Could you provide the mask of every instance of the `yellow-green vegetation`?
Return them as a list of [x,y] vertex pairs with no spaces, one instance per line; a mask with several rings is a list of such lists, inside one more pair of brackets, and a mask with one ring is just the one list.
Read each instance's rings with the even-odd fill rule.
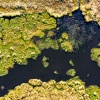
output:
[[[55,34],[52,30],[54,28],[56,28],[56,21],[53,17],[49,17],[51,16],[46,12],[42,12],[44,13],[40,13],[26,14],[20,16],[16,16],[15,18],[8,19],[0,18],[0,54],[0,76],[2,76],[8,74],[8,69],[13,67],[15,63],[17,63],[21,65],[25,64],[26,66],[27,62],[28,64],[27,59],[30,58],[36,59],[39,54],[40,54],[42,50],[51,48],[55,50],[58,50],[59,48],[65,51],[66,52],[72,52],[73,50],[73,48],[71,44],[68,39],[68,34],[64,32],[61,37],[60,39],[53,39],[51,38],[56,35]],[[45,61],[44,63],[44,67],[46,67],[50,64],[49,63]]]
[[32,39],[34,37],[43,38],[45,34],[44,32],[45,30],[49,30],[56,27],[56,20],[54,18],[50,17],[48,13],[46,12],[45,12],[41,14],[35,13],[31,14],[27,14],[17,17],[11,19],[11,20],[0,18],[0,76],[6,75],[8,73],[8,69],[13,67],[15,62],[19,64],[27,64],[27,59],[30,58],[36,59],[39,53],[40,55],[41,51],[36,45]]
[[70,42],[66,41],[62,42],[61,45],[62,50],[64,50],[66,52],[72,52],[73,50],[73,48]]
[[82,14],[83,14],[87,22],[92,21],[96,21],[100,26],[100,0],[80,0],[80,9],[82,10]]
[[[66,52],[73,52],[73,47],[71,43],[69,41],[68,34],[66,32],[62,33],[61,37],[58,39],[52,39],[52,37],[53,37],[55,33],[54,32],[52,33],[52,31],[50,31],[50,34],[48,31],[48,34],[47,34],[46,37],[43,38],[36,41],[36,45],[38,46],[40,50],[42,50],[46,49],[51,48],[55,50],[56,50],[60,49],[65,51]],[[53,34],[52,35],[53,36],[49,36],[48,35],[49,34],[49,35]]]
[[70,60],[69,63],[71,66],[74,66],[74,64],[72,60]]
[[86,93],[89,94],[90,100],[100,100],[100,88],[99,87],[94,85],[95,86],[91,85],[93,86],[89,86],[86,90]]
[[47,33],[47,37],[52,37],[56,34],[52,31],[50,31]]
[[97,63],[100,68],[100,48],[93,48],[91,51],[91,58],[92,60],[97,62]]
[[67,38],[69,38],[67,33],[65,32],[63,32],[61,38],[67,40],[69,39]]
[[68,39],[68,35],[66,32],[62,33],[60,40],[59,38],[58,41],[60,44],[60,48],[66,52],[72,52],[73,50],[72,44],[71,44]]
[[58,46],[57,40],[56,40],[49,38],[42,38],[44,39],[40,39],[36,41],[36,44],[39,48],[41,50],[52,48],[52,49],[57,50],[59,49],[59,44]]
[[65,73],[70,76],[75,76],[76,73],[75,69],[70,69]]
[[45,55],[42,59],[42,63],[45,68],[49,66],[49,62],[46,60],[49,60],[49,57],[48,59]]
[[[38,79],[30,79],[28,83],[22,83],[21,85],[15,87],[14,90],[9,90],[9,93],[5,95],[3,97],[0,97],[0,100],[99,100],[100,91],[100,89],[94,86],[94,88],[91,88],[89,87],[89,88],[86,88],[84,82],[82,81],[78,77],[75,77],[71,79],[66,81],[59,81],[59,82],[57,82],[55,80],[51,80],[47,82],[43,82],[41,80]],[[93,94],[93,92],[95,92],[95,98],[97,98],[97,99],[91,99],[92,96],[91,96]],[[93,91],[92,93],[91,91]],[[91,91],[90,90],[91,89]]]
[[42,82],[41,80],[37,79],[31,79],[27,82],[29,83],[23,83],[20,85],[15,87],[14,90],[9,90],[8,94],[7,94],[2,97],[0,97],[0,100],[100,100],[100,89],[99,87],[94,85],[87,87],[85,87],[85,83],[77,77],[73,77],[75,78],[72,78],[66,81],[62,81],[56,82],[55,80],[51,80],[47,82]]
[[54,74],[58,74],[60,73],[56,70],[55,69]]
[[73,11],[77,10],[79,8],[78,5],[78,0],[1,0],[0,3],[0,17],[5,16],[13,16],[20,15],[24,13],[30,13],[37,12],[41,13],[45,11],[47,11],[51,15],[55,17],[60,17],[64,15],[71,15]]

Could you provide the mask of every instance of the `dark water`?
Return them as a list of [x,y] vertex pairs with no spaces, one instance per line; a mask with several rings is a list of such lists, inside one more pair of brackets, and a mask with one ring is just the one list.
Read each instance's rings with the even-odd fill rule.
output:
[[85,23],[85,20],[82,15],[80,10],[78,10],[74,12],[72,17],[67,16],[63,16],[61,19],[57,19],[57,27],[61,28],[57,31],[57,37],[59,37],[62,32],[67,32],[69,36],[69,38],[72,42],[73,39],[75,41],[74,48],[77,48],[86,42],[88,42],[90,39],[91,41],[91,39],[97,32],[98,28],[96,24],[97,23],[91,22],[87,23],[86,21]]
[[[9,89],[13,89],[16,86],[22,84],[20,83],[28,82],[29,79],[36,78],[40,79],[43,81],[49,81],[50,79],[54,79],[57,81],[63,80],[67,80],[71,78],[71,77],[66,75],[66,71],[71,68],[75,68],[77,74],[75,74],[81,78],[85,83],[86,81],[86,86],[92,85],[96,85],[100,86],[100,78],[99,80],[100,74],[100,69],[97,65],[96,62],[92,62],[90,58],[90,52],[91,48],[96,47],[97,43],[98,44],[100,37],[100,28],[97,24],[93,22],[87,23],[85,22],[83,16],[82,16],[80,11],[76,11],[73,16],[77,21],[77,23],[79,23],[78,20],[83,22],[85,29],[86,27],[87,32],[90,32],[88,27],[92,27],[94,33],[89,33],[89,35],[92,34],[96,33],[96,35],[88,42],[87,42],[82,46],[80,48],[77,52],[71,53],[65,53],[65,52],[60,50],[56,51],[51,49],[47,50],[44,50],[40,56],[38,57],[36,61],[31,59],[28,60],[28,65],[26,66],[22,66],[15,64],[14,68],[12,69],[10,69],[9,74],[3,77],[0,77],[0,86],[5,86],[5,88],[4,90],[0,90],[0,96],[2,96],[7,93]],[[48,68],[44,68],[41,61],[43,56],[45,56],[49,57],[49,61],[50,65]],[[69,26],[68,28],[65,23],[65,27],[63,25],[59,22],[58,26],[61,27],[60,30],[61,31],[67,31],[69,30]],[[69,65],[69,60],[72,59],[75,65],[76,66],[72,67]],[[56,75],[54,73],[55,69],[60,74]],[[88,39],[87,36],[88,36],[85,30],[84,33],[85,35],[86,33],[86,40]],[[64,16],[61,20],[64,18],[65,18]],[[58,34],[60,34],[59,31]],[[86,76],[89,75],[89,77]],[[82,29],[81,30],[83,33]],[[79,20],[80,19],[82,20]]]

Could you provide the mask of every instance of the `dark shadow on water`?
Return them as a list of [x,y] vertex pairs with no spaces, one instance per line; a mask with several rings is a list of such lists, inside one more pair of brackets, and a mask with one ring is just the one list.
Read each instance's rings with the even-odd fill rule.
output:
[[[0,90],[0,96],[2,96],[7,93],[9,89],[13,89],[16,86],[22,84],[20,83],[28,82],[29,79],[36,78],[41,79],[43,81],[49,81],[51,79],[55,79],[57,81],[63,80],[67,80],[71,78],[71,77],[66,75],[66,71],[71,68],[75,68],[77,73],[76,75],[80,77],[85,83],[86,81],[86,86],[92,85],[96,85],[100,86],[100,78],[99,80],[100,73],[100,69],[97,65],[96,62],[92,62],[90,58],[90,52],[91,48],[96,47],[97,43],[98,44],[100,37],[100,27],[98,27],[96,23],[92,22],[88,23],[84,22],[84,19],[81,14],[80,17],[76,14],[80,14],[80,12],[75,12],[73,16],[74,16],[76,20],[77,18],[77,22],[81,17],[81,19],[85,24],[86,25],[90,27],[89,25],[91,25],[92,28],[93,26],[96,34],[91,41],[87,42],[82,46],[81,47],[77,52],[71,53],[66,53],[63,51],[59,50],[57,51],[50,49],[42,51],[42,54],[38,57],[36,61],[31,59],[28,60],[28,65],[23,65],[23,66],[15,64],[14,68],[12,69],[10,69],[9,74],[3,77],[0,77],[0,86],[5,86],[5,88],[4,90]],[[43,56],[49,57],[49,61],[50,65],[46,68],[44,68],[41,61]],[[69,65],[69,60],[72,59],[75,65],[76,66],[72,67]],[[54,74],[55,69],[59,73],[58,75]],[[65,31],[64,29],[62,30],[62,27],[64,26],[59,26],[61,27],[60,31],[61,31]],[[68,30],[70,29],[66,29],[66,32]],[[59,25],[61,25],[60,23]],[[88,28],[87,29],[88,31]]]

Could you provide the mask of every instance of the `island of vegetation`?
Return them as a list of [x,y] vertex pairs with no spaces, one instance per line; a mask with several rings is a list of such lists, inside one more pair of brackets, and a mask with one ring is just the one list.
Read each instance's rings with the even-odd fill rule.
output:
[[[97,47],[91,49],[91,59],[92,61],[96,61],[99,67],[100,67],[100,48],[95,48]],[[99,47],[99,44],[98,45]]]
[[14,90],[9,90],[8,94],[7,94],[2,97],[0,97],[0,100],[34,100],[32,99],[37,100],[47,100],[45,99],[52,100],[60,100],[58,99],[63,100],[100,100],[100,88],[96,86],[92,86],[94,85],[88,87],[88,88],[85,87],[85,83],[77,77],[75,77],[71,79],[66,81],[62,81],[56,82],[55,80],[51,80],[47,82],[42,82],[41,80],[37,79],[31,79],[27,82],[29,83],[23,83],[20,85],[15,87]]
[[69,61],[70,66],[74,66],[74,64],[72,60]]
[[75,76],[76,73],[75,69],[70,69],[65,73],[70,76]]
[[49,66],[49,61],[48,63],[49,57],[48,59],[45,55],[42,59],[42,63],[45,68]]

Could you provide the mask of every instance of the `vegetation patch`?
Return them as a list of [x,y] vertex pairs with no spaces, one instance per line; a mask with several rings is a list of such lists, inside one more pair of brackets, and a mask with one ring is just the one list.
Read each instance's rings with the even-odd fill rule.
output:
[[56,100],[62,99],[63,100],[74,100],[72,99],[77,100],[93,100],[91,99],[90,98],[89,93],[86,92],[86,88],[84,84],[85,83],[81,81],[81,80],[76,77],[73,78],[67,81],[63,81],[57,82],[55,80],[51,80],[47,82],[42,82],[41,80],[37,79],[30,79],[28,83],[23,83],[20,85],[15,87],[14,90],[9,90],[9,93],[5,95],[2,97],[0,97],[0,100],[27,100],[35,99],[36,100],[42,99],[43,100],[47,99],[51,100],[55,99]]
[[99,67],[100,67],[100,48],[95,48],[91,49],[91,59],[92,61],[96,61]]

